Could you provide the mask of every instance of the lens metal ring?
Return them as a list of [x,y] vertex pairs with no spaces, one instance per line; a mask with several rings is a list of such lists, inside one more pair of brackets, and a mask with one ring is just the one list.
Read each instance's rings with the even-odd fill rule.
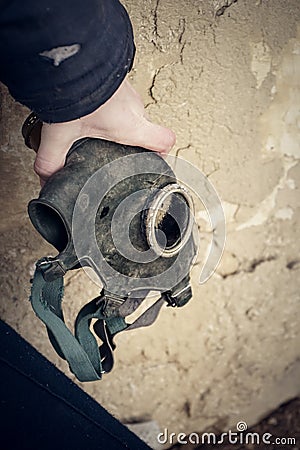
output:
[[[193,226],[193,215],[194,207],[192,199],[188,189],[176,183],[172,183],[162,187],[152,200],[148,207],[148,209],[145,220],[145,225],[146,237],[149,247],[158,255],[164,257],[173,257],[182,249],[188,240],[191,234]],[[157,236],[157,229],[156,225],[157,221],[157,217],[161,209],[161,205],[163,205],[166,200],[174,194],[179,194],[185,202],[189,211],[187,224],[184,230],[180,230],[181,234],[180,239],[173,245],[169,247],[162,247],[158,241]],[[176,217],[174,217],[175,221]]]

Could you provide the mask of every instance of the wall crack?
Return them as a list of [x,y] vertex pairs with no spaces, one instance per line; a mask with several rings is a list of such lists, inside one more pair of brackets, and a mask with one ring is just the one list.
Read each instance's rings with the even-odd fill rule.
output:
[[254,260],[243,263],[245,264],[240,263],[238,269],[231,273],[224,273],[222,274],[217,271],[220,276],[224,279],[245,273],[253,273],[259,266],[268,262],[274,261],[277,260],[277,256],[273,255],[271,255],[267,257],[255,258]]
[[227,9],[231,7],[233,4],[237,3],[238,0],[226,0],[224,4],[220,6],[218,1],[217,4],[215,11],[215,17],[219,17],[223,15]]
[[158,41],[161,37],[158,31],[158,10],[160,2],[160,0],[156,0],[156,3],[153,12],[153,38],[151,41],[155,47],[156,48],[160,51],[162,51],[162,48]]
[[185,18],[181,18],[179,21],[179,33],[178,40],[180,47],[180,55],[179,53],[180,63],[183,64],[184,64],[183,57],[183,52],[186,44],[186,40],[183,39],[186,29],[186,22]]

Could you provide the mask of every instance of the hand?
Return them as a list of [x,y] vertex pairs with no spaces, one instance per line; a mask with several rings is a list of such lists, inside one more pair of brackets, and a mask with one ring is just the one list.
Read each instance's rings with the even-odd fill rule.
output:
[[166,155],[171,149],[175,142],[175,134],[167,128],[154,124],[147,119],[142,101],[139,95],[126,79],[125,80],[111,98],[94,112],[83,117],[69,122],[49,124],[44,123],[42,127],[41,136],[41,140],[34,166],[35,171],[39,175],[42,185],[51,175],[64,166],[66,156],[73,142],[83,137],[90,137],[108,140],[127,145],[140,146]]

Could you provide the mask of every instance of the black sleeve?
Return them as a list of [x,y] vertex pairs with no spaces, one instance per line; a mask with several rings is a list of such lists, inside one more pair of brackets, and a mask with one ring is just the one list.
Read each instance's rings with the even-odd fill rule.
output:
[[119,86],[132,66],[135,50],[131,22],[123,6],[116,0],[0,0],[0,80],[7,85],[12,96],[19,102],[25,105],[37,114],[45,122],[62,122],[76,119],[92,112],[112,96]]

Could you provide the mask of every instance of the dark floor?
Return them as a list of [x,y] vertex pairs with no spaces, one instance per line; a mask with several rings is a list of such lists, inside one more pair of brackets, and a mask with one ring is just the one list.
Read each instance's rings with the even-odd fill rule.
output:
[[[259,423],[250,429],[245,433],[236,437],[238,443],[234,445],[232,437],[231,441],[227,438],[221,443],[221,436],[217,436],[214,444],[212,439],[210,444],[195,445],[188,443],[188,444],[172,446],[172,450],[190,450],[194,449],[201,450],[261,450],[300,450],[300,398],[296,398],[282,405]],[[199,434],[201,443],[201,434]]]

